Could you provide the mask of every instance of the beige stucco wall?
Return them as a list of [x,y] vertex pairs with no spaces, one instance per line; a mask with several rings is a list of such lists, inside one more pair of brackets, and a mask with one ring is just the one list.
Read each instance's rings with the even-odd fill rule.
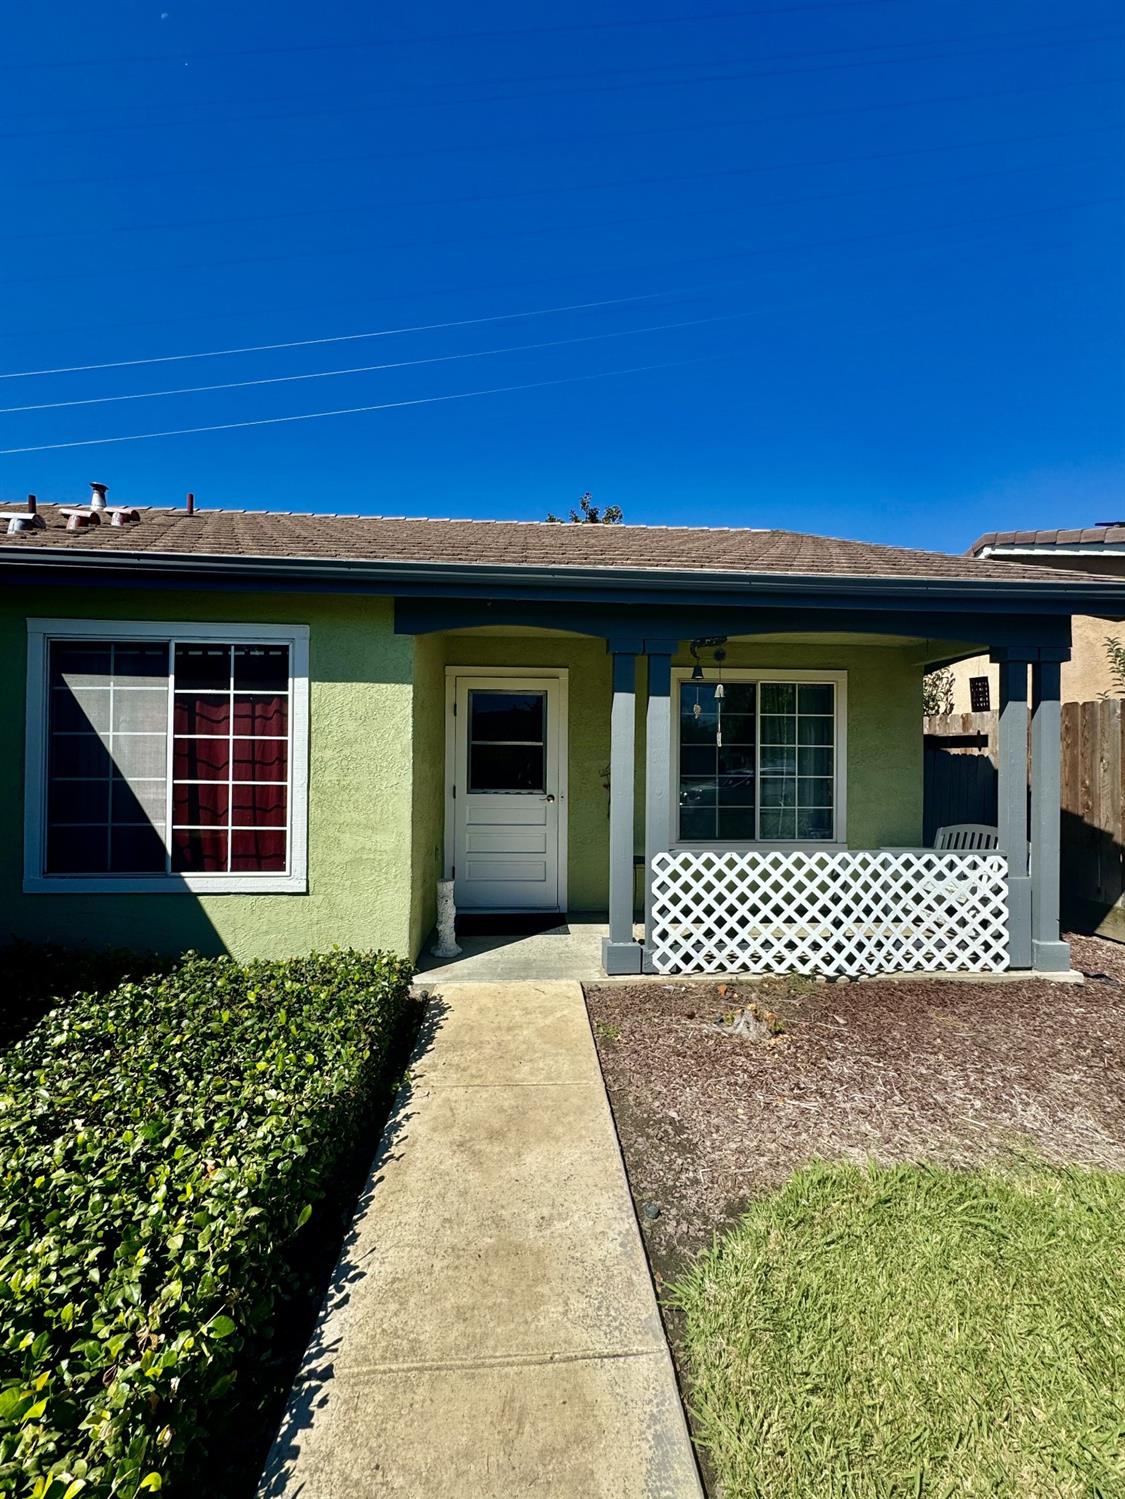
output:
[[[1061,672],[1061,695],[1064,702],[1092,701],[1104,695],[1117,695],[1106,658],[1105,641],[1108,636],[1123,637],[1122,627],[1098,618],[1075,616],[1072,621],[1072,660],[1063,664]],[[998,705],[998,668],[989,662],[987,653],[956,664],[952,669],[954,676],[954,713],[971,712],[969,681],[973,676],[988,676],[990,683],[990,702],[994,711]]]

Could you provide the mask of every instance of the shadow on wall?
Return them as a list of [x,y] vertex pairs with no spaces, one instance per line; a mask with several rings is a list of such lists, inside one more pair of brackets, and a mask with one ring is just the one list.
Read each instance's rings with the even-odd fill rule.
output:
[[998,778],[997,767],[986,752],[969,753],[941,748],[927,736],[924,761],[924,843],[929,847],[933,846],[937,829],[950,824],[969,823],[996,824],[998,816],[997,784]]
[[1125,848],[1119,838],[1109,831],[1091,824],[1076,814],[1064,809],[1062,813],[1062,857],[1061,880],[1064,923],[1078,930],[1125,942]]
[[[295,1493],[302,1434],[312,1429],[330,1399],[329,1388],[335,1376],[334,1360],[341,1340],[337,1328],[355,1287],[366,1276],[363,1261],[372,1250],[360,1251],[361,1232],[368,1211],[382,1183],[387,1162],[396,1158],[407,1138],[413,1113],[409,1069],[386,1125],[347,1233],[313,1334],[306,1351],[261,1480],[257,1499],[278,1499]],[[429,993],[426,1010],[411,1058],[411,1069],[430,1051],[449,1007],[437,994]]]
[[4,998],[0,1011],[0,1052],[23,1038],[58,1001],[81,992],[109,990],[127,981],[137,981],[167,971],[175,960],[152,953],[118,949],[71,948],[18,941],[0,948],[0,981]]
[[[1064,808],[1061,812],[1061,913],[1063,926],[1125,942],[1125,848],[1119,836]],[[947,824],[967,822],[997,824],[997,770],[992,758],[982,750],[974,753],[945,749],[927,742],[925,762],[924,834],[927,845],[932,845],[937,828]]]
[[[39,894],[23,898],[20,927],[0,933],[0,940],[45,950],[64,950],[93,963],[116,952],[177,958],[191,950],[210,957],[229,955],[228,945],[194,894],[182,891],[154,894]],[[0,967],[0,980],[8,990],[7,973]]]

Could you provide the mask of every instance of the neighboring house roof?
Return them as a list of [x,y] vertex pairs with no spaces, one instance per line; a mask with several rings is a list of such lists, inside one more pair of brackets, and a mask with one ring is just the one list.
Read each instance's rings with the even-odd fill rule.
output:
[[[996,583],[1008,588],[1021,582],[1044,585],[1043,568],[778,530],[349,516],[211,509],[186,510],[139,507],[140,523],[118,528],[107,524],[69,532],[58,505],[38,506],[46,528],[16,535],[0,534],[0,560],[13,561],[29,554],[146,561],[282,559],[313,562],[416,564],[558,569],[634,570],[864,580]],[[0,504],[0,521],[23,506]]]
[[1125,547],[1125,521],[1080,528],[993,532],[984,533],[969,547],[967,555],[974,557],[985,557],[996,551],[1048,550],[1091,551],[1108,547]]

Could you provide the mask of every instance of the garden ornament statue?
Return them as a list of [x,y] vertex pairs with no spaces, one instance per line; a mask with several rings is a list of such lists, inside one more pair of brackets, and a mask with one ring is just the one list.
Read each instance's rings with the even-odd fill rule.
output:
[[455,922],[456,912],[454,896],[454,881],[450,879],[438,879],[437,884],[437,941],[431,950],[433,956],[441,958],[453,958],[460,954],[461,950],[455,939]]

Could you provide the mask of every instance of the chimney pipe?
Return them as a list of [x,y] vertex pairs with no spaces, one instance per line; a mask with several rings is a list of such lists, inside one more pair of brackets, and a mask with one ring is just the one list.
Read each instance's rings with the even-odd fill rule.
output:
[[91,494],[90,505],[93,510],[104,510],[106,506],[106,496],[108,488],[107,484],[91,481]]
[[195,497],[193,492],[188,492],[186,496],[186,512],[189,516],[194,514],[195,508]]
[[37,513],[37,498],[35,494],[29,493],[27,497],[27,510],[30,515],[34,517]]

